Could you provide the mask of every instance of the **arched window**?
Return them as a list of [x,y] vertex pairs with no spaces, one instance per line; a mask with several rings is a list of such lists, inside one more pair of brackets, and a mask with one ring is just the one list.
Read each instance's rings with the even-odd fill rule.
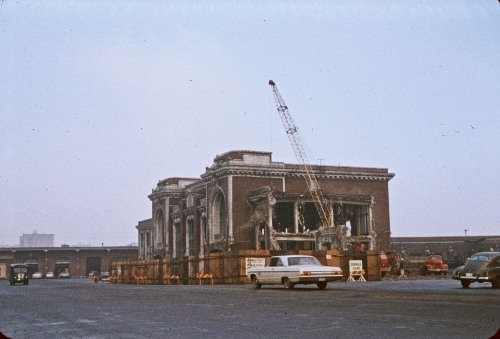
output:
[[180,258],[183,256],[182,253],[183,248],[182,244],[181,233],[181,226],[180,222],[175,222],[174,227],[174,254],[176,258]]
[[196,245],[195,241],[196,237],[195,232],[194,222],[193,218],[191,218],[187,220],[187,240],[188,246],[189,256],[194,256],[198,254],[198,248]]
[[165,247],[166,240],[165,235],[165,226],[163,210],[159,209],[156,213],[155,222],[155,231],[157,235],[157,243],[161,245],[163,247]]
[[214,237],[216,241],[221,240],[227,238],[228,231],[227,222],[227,212],[225,199],[223,194],[219,191],[214,198],[211,211],[211,227],[213,230]]
[[146,234],[146,258],[149,259],[149,257],[151,250],[151,236],[149,230]]
[[141,232],[140,235],[140,257],[141,259],[145,259],[146,246],[145,241],[145,237],[143,232]]
[[206,249],[205,245],[206,245],[208,240],[210,239],[209,230],[207,226],[205,213],[203,213],[200,219],[200,252],[201,254],[205,253]]

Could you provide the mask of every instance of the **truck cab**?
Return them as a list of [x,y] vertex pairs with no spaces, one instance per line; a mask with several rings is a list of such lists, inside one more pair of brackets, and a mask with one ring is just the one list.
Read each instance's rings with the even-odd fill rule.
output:
[[395,251],[380,251],[380,266],[381,276],[383,277],[387,275],[397,275],[399,271],[399,267],[401,258],[400,252],[393,250]]
[[23,285],[28,285],[29,281],[28,269],[28,265],[24,264],[11,264],[9,270],[9,282],[11,286],[15,285],[17,283],[23,283]]
[[429,275],[434,274],[438,274],[447,275],[448,271],[448,265],[444,263],[441,255],[439,254],[430,254],[427,259],[427,261],[424,268],[425,274]]

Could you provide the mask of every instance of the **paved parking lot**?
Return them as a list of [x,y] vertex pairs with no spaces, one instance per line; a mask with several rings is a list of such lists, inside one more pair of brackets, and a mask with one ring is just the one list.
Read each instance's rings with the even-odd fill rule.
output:
[[0,331],[11,338],[218,338],[324,338],[328,337],[383,338],[407,337],[412,338],[490,338],[500,327],[500,291],[491,289],[490,284],[476,285],[469,289],[462,289],[459,282],[448,279],[339,283],[330,283],[324,292],[312,286],[297,287],[293,290],[286,290],[281,287],[266,287],[256,291],[249,285],[164,285],[131,285],[94,283],[87,279],[32,279],[29,285],[9,286],[8,281],[0,281]]

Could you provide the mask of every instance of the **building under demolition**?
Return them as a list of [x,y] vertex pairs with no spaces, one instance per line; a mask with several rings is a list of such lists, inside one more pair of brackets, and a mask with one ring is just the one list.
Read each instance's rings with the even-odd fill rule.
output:
[[245,151],[231,151],[215,157],[213,164],[198,178],[168,178],[160,181],[149,196],[152,203],[152,218],[138,222],[139,259],[201,257],[208,253],[238,250],[325,250],[346,249],[352,246],[359,246],[372,250],[388,250],[390,246],[390,227],[388,182],[395,176],[386,169],[317,165],[312,167],[326,202],[332,227],[325,228],[322,224],[311,194],[306,183],[301,165],[272,162],[271,152]]

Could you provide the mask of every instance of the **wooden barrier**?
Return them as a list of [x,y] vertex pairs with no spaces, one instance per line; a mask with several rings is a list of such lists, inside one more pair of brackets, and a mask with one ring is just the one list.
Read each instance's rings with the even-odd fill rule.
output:
[[[348,277],[347,281],[355,282],[366,281],[366,280],[364,277],[365,271],[363,270],[359,271],[355,271],[351,272],[349,278]],[[358,279],[354,278],[357,277],[358,277]]]
[[[258,250],[241,250],[235,251],[208,253],[202,257],[172,258],[114,262],[110,271],[111,275],[117,277],[109,280],[117,283],[134,284],[132,283],[143,284],[178,284],[193,284],[199,285],[208,284],[246,284],[250,283],[246,274],[247,259],[268,260],[272,255],[289,254],[293,252]],[[343,282],[350,278],[349,281],[374,281],[380,279],[380,256],[378,251],[367,250],[365,255],[349,256],[338,251],[323,251],[301,250],[292,253],[303,255],[313,255],[324,265],[340,267],[345,275]],[[350,269],[349,260],[363,260],[362,268],[354,268],[354,276],[349,274]],[[205,272],[210,272],[208,276]]]
[[208,274],[198,273],[196,274],[196,278],[198,281],[200,286],[202,284],[202,280],[206,280],[210,279],[211,285],[213,285],[213,274]]
[[141,276],[135,275],[134,278],[137,284],[140,284],[138,283],[143,282],[145,284],[147,284],[147,278],[148,280],[147,276]]
[[180,279],[178,275],[173,275],[165,274],[164,277],[164,281],[168,283],[170,286],[171,282],[172,281],[176,281],[178,286],[179,284],[180,286]]

